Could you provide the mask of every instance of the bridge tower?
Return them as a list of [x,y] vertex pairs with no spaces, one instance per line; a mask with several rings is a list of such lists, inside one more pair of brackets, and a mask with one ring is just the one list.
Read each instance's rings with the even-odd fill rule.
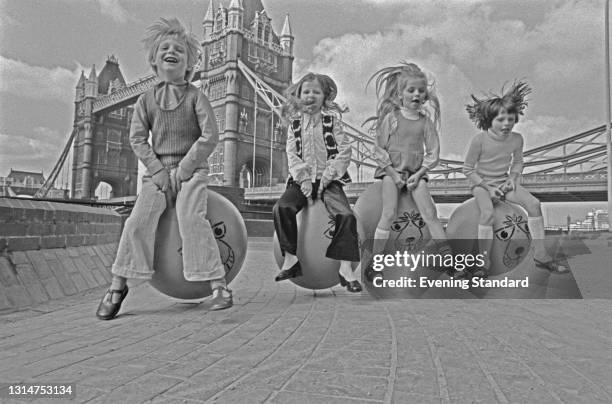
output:
[[293,41],[288,15],[285,19],[281,35],[275,33],[261,0],[210,0],[203,22],[203,59],[200,66],[199,77],[202,83],[202,89],[212,103],[220,133],[220,143],[209,159],[211,184],[246,187],[273,184],[286,179],[287,169],[286,156],[284,152],[286,140],[277,117],[261,99],[257,100],[255,92],[238,68],[238,59],[243,62],[270,86],[281,93],[292,83]]
[[101,182],[105,182],[112,187],[112,197],[136,195],[138,163],[129,143],[129,129],[133,106],[122,106],[113,110],[107,110],[97,113],[93,112],[94,101],[100,96],[112,93],[125,87],[126,83],[119,67],[118,59],[110,55],[98,76],[94,65],[88,78],[82,73],[76,87],[74,129],[76,133],[73,146],[72,185],[72,198],[93,198],[96,189]]

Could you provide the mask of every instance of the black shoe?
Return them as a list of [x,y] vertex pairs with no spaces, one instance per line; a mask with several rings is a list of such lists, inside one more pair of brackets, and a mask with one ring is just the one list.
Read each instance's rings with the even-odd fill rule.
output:
[[367,267],[364,272],[365,278],[371,283],[373,282],[376,277],[381,277],[383,276],[381,271],[376,271],[370,266],[371,267]]
[[346,287],[349,283],[341,274],[337,275],[339,276],[340,284],[342,287]]
[[[212,304],[209,310],[221,310],[229,308],[233,306],[233,298],[232,291],[222,286],[220,286],[214,289],[219,291],[218,292],[217,296],[212,300]],[[229,297],[223,297],[223,289],[229,293]]]
[[557,262],[551,259],[547,261],[537,260],[539,259],[534,258],[535,265],[540,268],[542,268],[547,270],[551,272],[555,272],[560,273],[568,272],[569,270],[566,266],[562,266]]
[[346,287],[347,291],[355,293],[357,292],[361,292],[362,291],[362,287],[358,280],[351,281],[347,281],[340,273],[339,275],[340,285],[344,287]]
[[488,270],[480,268],[473,272],[473,277],[483,278],[487,278],[488,276]]
[[[105,294],[98,307],[96,314],[97,317],[102,320],[108,320],[112,319],[116,316],[120,309],[123,301],[127,295],[129,289],[126,284],[123,289],[119,290],[109,289]],[[116,303],[112,303],[112,296],[116,293],[120,294],[120,300]]]
[[280,271],[275,278],[276,283],[277,282],[288,279],[297,277],[302,275],[301,266],[299,262],[298,262],[288,269]]
[[350,282],[349,282],[346,288],[347,288],[347,291],[355,293],[360,292],[362,291],[362,287],[359,281],[355,280]]
[[449,275],[455,278],[456,279],[465,279],[468,277],[467,270],[460,270],[462,271],[457,270],[453,270]]

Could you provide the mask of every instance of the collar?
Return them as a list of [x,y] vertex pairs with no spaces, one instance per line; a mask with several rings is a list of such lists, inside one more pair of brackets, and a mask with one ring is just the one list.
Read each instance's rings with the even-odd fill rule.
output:
[[179,106],[185,97],[189,82],[177,83],[162,81],[155,86],[154,93],[156,103],[157,103],[162,110],[172,110]]
[[417,112],[417,116],[416,118],[410,117],[408,117],[404,114],[412,114],[412,110],[404,107],[400,107],[399,110],[400,115],[405,119],[410,120],[416,121],[420,119],[423,114],[420,110],[418,111]]
[[321,112],[318,113],[313,115],[307,114],[304,113],[303,116],[302,120],[303,122],[303,126],[306,128],[312,125],[313,127],[321,123],[323,115],[325,115]]
[[494,140],[499,141],[504,141],[508,139],[512,134],[513,133],[512,131],[506,135],[501,134],[497,134],[494,132],[490,130],[487,130],[488,135]]

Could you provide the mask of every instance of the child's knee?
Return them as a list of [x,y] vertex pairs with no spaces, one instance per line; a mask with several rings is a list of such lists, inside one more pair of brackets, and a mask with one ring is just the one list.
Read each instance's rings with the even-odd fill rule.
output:
[[381,216],[380,222],[388,226],[392,223],[395,218],[396,214],[394,210],[390,209],[383,209]]
[[528,212],[529,216],[535,217],[537,216],[541,216],[542,214],[541,206],[541,202],[533,196],[526,205],[525,208]]
[[421,216],[426,223],[432,222],[433,221],[437,219],[437,212],[434,206],[429,206],[420,210],[420,212]]
[[492,225],[494,220],[494,209],[491,207],[480,208],[479,224],[484,225]]

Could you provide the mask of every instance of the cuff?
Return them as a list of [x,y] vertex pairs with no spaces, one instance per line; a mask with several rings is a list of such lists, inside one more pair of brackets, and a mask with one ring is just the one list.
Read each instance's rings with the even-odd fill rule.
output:
[[305,163],[303,163],[291,170],[289,171],[293,171],[292,176],[294,180],[295,181],[299,183],[300,183],[305,180],[310,178],[310,167]]
[[151,163],[147,165],[147,170],[149,174],[149,175],[153,175],[159,172],[165,168],[161,161],[157,159],[156,159],[151,162]]

